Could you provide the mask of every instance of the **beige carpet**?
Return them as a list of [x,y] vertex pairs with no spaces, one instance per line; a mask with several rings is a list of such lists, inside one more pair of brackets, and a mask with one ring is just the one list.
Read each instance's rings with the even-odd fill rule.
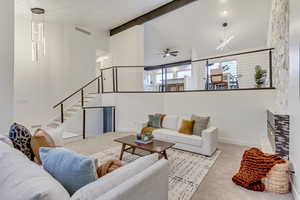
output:
[[[239,146],[228,144],[219,144],[219,148],[222,152],[214,165],[203,180],[197,190],[194,194],[192,200],[291,200],[293,199],[291,194],[281,195],[264,192],[257,192],[249,191],[237,186],[230,180],[234,173],[236,173],[239,167],[243,152],[247,148]],[[111,133],[101,136],[93,137],[83,141],[73,142],[65,145],[66,147],[75,151],[83,154],[88,155],[94,154],[100,151],[116,146],[121,148],[120,144],[113,142],[114,138],[122,137],[129,134],[121,133]]]

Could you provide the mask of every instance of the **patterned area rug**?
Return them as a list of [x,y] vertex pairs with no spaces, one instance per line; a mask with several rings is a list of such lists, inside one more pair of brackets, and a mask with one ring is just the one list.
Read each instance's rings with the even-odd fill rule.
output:
[[[211,157],[207,157],[200,155],[196,154],[175,149],[169,149],[167,152],[170,164],[169,185],[169,200],[190,200],[209,170],[213,165],[218,157],[222,151],[218,151]],[[91,157],[97,158],[100,164],[112,159],[118,159],[120,152],[120,147],[115,147],[95,154]],[[130,163],[140,157],[125,152],[122,160],[126,163]]]

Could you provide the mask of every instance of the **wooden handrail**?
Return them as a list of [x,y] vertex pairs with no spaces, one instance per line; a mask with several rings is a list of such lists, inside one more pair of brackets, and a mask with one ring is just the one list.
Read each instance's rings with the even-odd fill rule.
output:
[[79,89],[64,99],[54,106],[52,107],[55,108],[59,106],[69,99],[75,95],[80,92],[94,82],[100,78],[101,78],[101,75],[97,77],[96,78],[89,82]]

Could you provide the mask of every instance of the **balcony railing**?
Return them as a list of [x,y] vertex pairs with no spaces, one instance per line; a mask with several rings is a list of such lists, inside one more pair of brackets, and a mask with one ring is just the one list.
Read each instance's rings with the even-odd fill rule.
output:
[[273,47],[267,49],[263,49],[213,57],[194,60],[189,60],[161,65],[155,66],[115,66],[101,70],[101,85],[103,93],[140,93],[185,92],[214,91],[268,89],[274,89],[272,75],[272,56]]

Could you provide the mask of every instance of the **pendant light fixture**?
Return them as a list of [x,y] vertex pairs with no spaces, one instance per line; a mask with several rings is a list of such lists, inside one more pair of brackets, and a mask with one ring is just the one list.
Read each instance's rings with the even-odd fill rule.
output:
[[223,33],[223,37],[220,42],[221,43],[217,46],[216,50],[218,50],[223,51],[226,47],[230,50],[232,50],[232,49],[229,44],[230,44],[230,42],[236,37],[233,35],[228,35],[228,25],[230,25],[226,22],[225,21],[222,25]]
[[45,51],[45,44],[46,46],[45,39],[45,11],[44,9],[35,7],[36,8],[31,8],[31,14],[32,12],[31,21],[31,30],[32,50],[32,61],[37,62],[39,62],[41,55],[44,56],[45,56],[46,52]]

